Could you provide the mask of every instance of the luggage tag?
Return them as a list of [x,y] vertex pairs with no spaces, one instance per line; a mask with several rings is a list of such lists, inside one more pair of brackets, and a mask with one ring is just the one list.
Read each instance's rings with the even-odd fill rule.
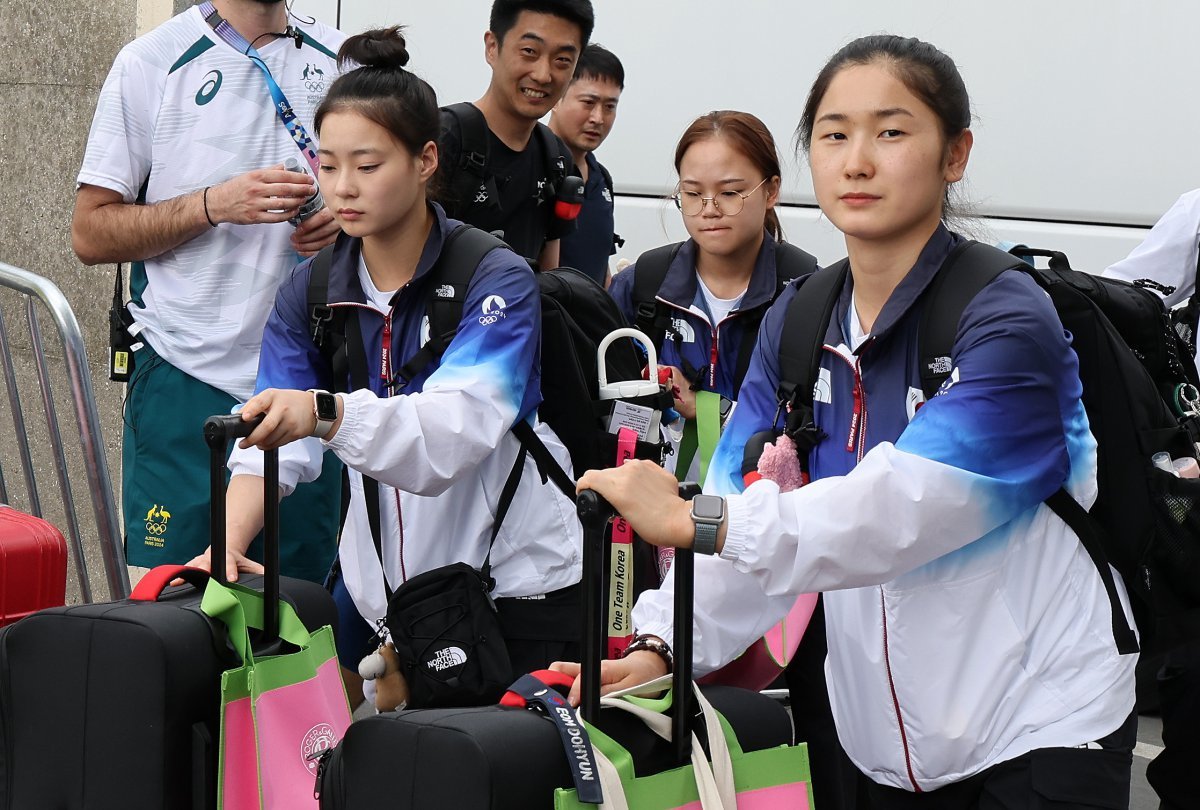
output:
[[604,799],[594,752],[586,728],[580,720],[577,710],[571,707],[566,697],[554,688],[560,685],[569,689],[574,679],[561,673],[542,669],[536,673],[523,675],[514,682],[500,701],[501,705],[519,708],[523,707],[542,713],[552,721],[557,729],[566,752],[578,798],[581,803],[600,805]]

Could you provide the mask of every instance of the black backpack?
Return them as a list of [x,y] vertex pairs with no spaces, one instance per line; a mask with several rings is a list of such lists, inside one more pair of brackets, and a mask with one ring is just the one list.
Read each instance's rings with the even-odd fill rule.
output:
[[[1193,293],[1185,304],[1170,311],[1171,322],[1189,350],[1190,356],[1196,356],[1198,343],[1197,334],[1200,329],[1200,251],[1198,257],[1196,273],[1193,277],[1195,286]],[[1176,290],[1168,285],[1159,285],[1147,280],[1138,280],[1159,289],[1167,296]]]
[[[467,212],[475,206],[498,207],[498,194],[494,177],[489,170],[487,123],[481,111],[470,102],[461,102],[440,108],[457,127],[461,146],[457,163],[450,163],[443,168],[442,179],[445,185],[442,202],[448,214],[454,218],[470,222],[472,218]],[[535,127],[533,137],[538,139],[540,151],[544,161],[544,174],[540,192],[544,200],[552,202],[567,176],[572,163],[572,157],[549,127],[539,122]],[[487,202],[477,202],[477,195],[482,185],[487,191]]]
[[[539,419],[550,426],[568,449],[576,472],[613,465],[616,454],[616,437],[605,430],[606,403],[598,401],[597,347],[607,334],[626,325],[614,301],[600,285],[579,271],[565,268],[536,273],[541,295],[542,323],[541,367],[542,401],[538,409]],[[395,380],[398,389],[442,356],[457,332],[469,283],[482,258],[494,249],[509,249],[500,239],[465,224],[448,233],[441,255],[422,283],[429,289],[428,310],[430,340],[400,367]],[[355,366],[366,363],[356,359],[360,342],[346,339],[348,329],[357,329],[357,307],[328,307],[328,286],[333,246],[323,249],[313,261],[307,295],[313,342],[327,359],[337,386],[355,377]],[[511,429],[542,470],[573,498],[575,487],[525,421],[520,421]],[[640,379],[642,362],[633,341],[621,338],[610,346],[606,356],[609,380]],[[639,442],[636,457],[660,460],[664,449],[660,444]],[[635,403],[661,409],[670,405],[669,393]]]
[[[1161,299],[1143,281],[1132,284],[1073,271],[1062,253],[1015,247],[1011,254],[969,240],[952,251],[927,291],[917,338],[923,391],[929,400],[952,371],[951,350],[962,312],[975,294],[1004,270],[1028,273],[1050,296],[1078,355],[1084,405],[1098,446],[1098,497],[1089,514],[1062,488],[1045,501],[1073,530],[1097,567],[1112,605],[1114,639],[1121,654],[1138,652],[1137,640],[1124,618],[1109,566],[1114,566],[1128,586],[1144,649],[1164,649],[1200,636],[1200,479],[1181,479],[1153,467],[1150,456],[1163,450],[1175,458],[1196,456],[1200,430],[1200,413],[1193,413],[1178,396],[1190,401],[1200,383],[1186,346],[1173,329]],[[813,394],[825,332],[849,268],[845,260],[805,280],[789,307],[781,335],[779,400],[790,408],[784,429],[795,441],[806,473],[808,451],[825,436],[813,422]],[[1036,268],[1020,258],[1048,257],[1048,269]]]
[[[631,292],[635,315],[635,327],[647,335],[660,353],[671,325],[671,310],[657,298],[669,268],[684,243],[680,242],[659,247],[643,253],[632,268],[634,275]],[[741,343],[734,375],[735,384],[739,389],[749,365],[755,343],[754,338],[765,312],[786,286],[797,277],[810,274],[817,269],[817,259],[796,246],[778,240],[775,245],[775,258],[777,285],[771,301],[738,315],[744,319],[746,339]],[[690,380],[696,381],[704,369],[683,368],[684,375]],[[674,340],[679,341],[679,336],[674,333]]]

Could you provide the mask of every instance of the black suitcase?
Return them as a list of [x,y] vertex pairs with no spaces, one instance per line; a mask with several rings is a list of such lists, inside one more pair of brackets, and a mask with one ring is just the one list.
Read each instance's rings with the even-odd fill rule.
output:
[[[147,810],[216,808],[220,673],[239,664],[222,627],[200,612],[199,605],[206,574],[192,571],[188,584],[166,588],[155,601],[125,600],[42,610],[0,631],[0,810],[51,808],[58,810]],[[268,495],[264,553],[267,577],[244,576],[240,582],[283,595],[311,630],[337,621],[332,597],[318,584],[278,577],[278,499]],[[245,423],[236,417],[215,417],[205,423],[205,437],[213,451],[213,547],[218,561],[225,557],[224,460],[226,444],[237,432],[245,436]],[[163,566],[150,572],[134,593],[153,595],[180,568]],[[278,491],[277,453],[267,453],[266,493]],[[265,637],[255,647],[265,655],[278,648],[281,642]]]
[[[432,709],[387,712],[353,722],[340,744],[325,757],[319,770],[317,786],[321,810],[430,810],[449,806],[461,810],[552,810],[554,789],[574,784],[556,725],[533,711],[496,706],[474,708]],[[599,715],[599,670],[605,642],[608,546],[604,529],[613,512],[593,491],[580,494],[580,515],[584,525],[585,611],[582,714],[590,721]],[[793,743],[792,725],[785,709],[773,699],[749,690],[717,686],[704,688],[704,694],[731,723],[744,750],[753,751]],[[652,734],[641,721],[622,711],[604,711],[597,725],[631,752],[639,774],[654,774],[688,761],[690,733],[678,733],[695,721],[687,701],[675,701],[680,710],[674,717],[676,746]],[[691,682],[692,552],[679,551],[675,558],[676,574],[675,695],[691,694],[683,685]]]

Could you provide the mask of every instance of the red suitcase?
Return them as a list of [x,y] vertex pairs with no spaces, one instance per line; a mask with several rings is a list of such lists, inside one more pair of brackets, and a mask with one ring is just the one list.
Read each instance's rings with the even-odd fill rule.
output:
[[0,628],[41,609],[65,604],[67,554],[65,538],[51,523],[0,504]]

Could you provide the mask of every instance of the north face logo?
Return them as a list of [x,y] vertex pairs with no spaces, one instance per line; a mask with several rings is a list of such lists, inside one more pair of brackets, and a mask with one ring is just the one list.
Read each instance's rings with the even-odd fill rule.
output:
[[455,646],[451,646],[438,651],[432,658],[425,662],[425,668],[440,672],[455,666],[460,666],[466,663],[467,659],[467,653],[462,649]]
[[928,371],[933,374],[948,374],[951,370],[951,358],[947,356],[933,358],[927,363]]
[[680,340],[685,343],[694,343],[696,338],[694,329],[687,321],[681,318],[673,318],[671,328],[668,332],[679,336]]
[[435,291],[435,296],[439,298],[445,298],[449,299],[454,297],[454,290],[452,286],[448,285],[440,285]]

